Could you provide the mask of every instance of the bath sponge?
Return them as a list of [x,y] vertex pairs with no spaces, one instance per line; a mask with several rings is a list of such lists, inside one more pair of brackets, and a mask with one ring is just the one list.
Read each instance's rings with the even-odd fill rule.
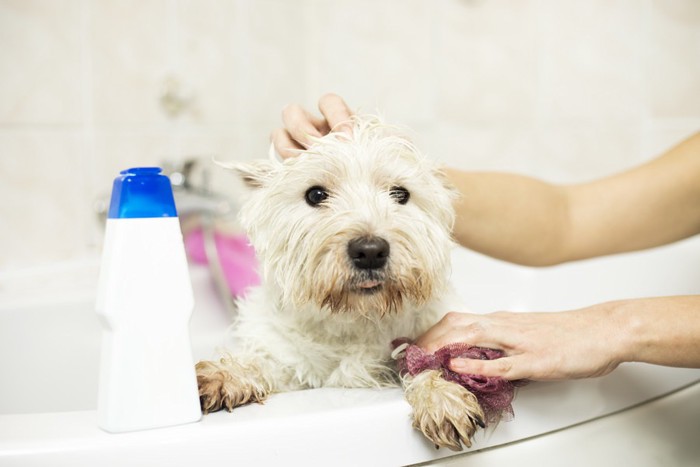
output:
[[429,354],[406,338],[393,340],[392,345],[395,349],[392,355],[396,360],[400,374],[414,376],[424,371],[431,370],[441,370],[443,379],[459,384],[467,389],[475,395],[485,415],[485,421],[487,425],[496,423],[500,420],[510,420],[514,416],[512,404],[515,393],[515,388],[527,384],[526,380],[509,381],[499,377],[488,377],[477,375],[462,374],[452,371],[449,367],[450,360],[457,358],[466,358],[486,360],[493,360],[504,356],[502,351],[493,349],[478,347],[460,343],[451,344],[441,348],[433,354]]

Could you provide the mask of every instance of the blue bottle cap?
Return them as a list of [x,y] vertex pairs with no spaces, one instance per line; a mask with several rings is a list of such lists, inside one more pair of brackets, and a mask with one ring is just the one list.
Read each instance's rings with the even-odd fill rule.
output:
[[131,168],[120,172],[120,174],[114,181],[108,218],[142,218],[165,217],[177,217],[177,213],[172,190],[169,178],[161,174],[161,169],[157,167],[144,167],[142,168]]

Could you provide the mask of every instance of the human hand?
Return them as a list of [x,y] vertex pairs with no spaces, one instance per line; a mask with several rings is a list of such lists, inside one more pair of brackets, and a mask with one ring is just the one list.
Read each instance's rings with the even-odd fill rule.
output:
[[447,344],[460,342],[482,347],[500,349],[505,353],[505,357],[493,360],[453,359],[449,365],[452,370],[459,373],[501,377],[510,380],[526,379],[537,380],[558,380],[601,376],[609,373],[617,367],[621,361],[617,356],[622,354],[622,340],[617,334],[620,326],[607,303],[579,310],[562,312],[530,313],[499,312],[482,315],[450,312],[415,342],[430,354]]
[[342,98],[334,94],[329,93],[321,97],[318,104],[322,117],[313,115],[297,104],[287,105],[283,110],[282,115],[284,127],[273,130],[271,140],[278,154],[284,158],[296,156],[299,150],[307,149],[312,144],[311,137],[321,137],[332,131],[341,131],[349,133],[353,130],[350,121],[352,112]]

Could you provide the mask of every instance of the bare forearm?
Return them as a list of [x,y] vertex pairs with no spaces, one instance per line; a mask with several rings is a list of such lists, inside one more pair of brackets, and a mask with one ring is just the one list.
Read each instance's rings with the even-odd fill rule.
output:
[[457,219],[454,234],[458,242],[467,247],[494,257],[517,263],[536,266],[555,264],[568,261],[648,248],[676,241],[700,232],[700,132],[649,163],[606,178],[576,185],[556,185],[528,177],[504,173],[473,173],[450,169],[445,173],[462,195],[456,204]]
[[623,346],[620,350],[620,361],[634,361],[671,366],[700,368],[700,296],[674,296],[620,301],[609,304],[613,309],[612,313],[622,325],[621,329]]
[[571,219],[570,253],[573,259],[644,249],[669,243],[700,233],[700,132],[648,163],[616,175],[588,183],[567,187]]
[[455,205],[457,216],[454,232],[456,240],[464,246],[487,255],[515,263],[540,266],[560,262],[563,255],[562,248],[567,237],[568,221],[567,199],[562,188],[530,177],[504,173],[488,173],[466,172],[448,168],[445,173],[461,195]]

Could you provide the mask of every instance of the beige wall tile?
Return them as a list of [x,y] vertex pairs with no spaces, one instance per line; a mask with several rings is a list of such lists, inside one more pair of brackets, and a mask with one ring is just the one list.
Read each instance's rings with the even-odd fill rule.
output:
[[81,2],[73,0],[5,0],[0,3],[0,123],[20,124],[72,124],[81,122],[83,104],[81,91],[82,79],[82,45],[81,41],[82,19]]
[[568,183],[577,183],[607,176],[638,165],[643,159],[644,140],[642,126],[603,122],[585,125],[562,123],[554,123],[548,126],[539,128],[537,132],[536,148],[526,160],[527,166],[531,168],[530,173],[537,174],[555,182]]
[[446,0],[439,3],[439,12],[435,26],[436,43],[434,52],[435,58],[435,83],[438,100],[440,118],[460,122],[508,121],[528,119],[534,117],[537,85],[536,2],[527,0],[521,1],[517,0],[497,2]]
[[700,2],[693,0],[670,0],[661,1],[653,0],[651,39],[652,46],[648,66],[648,72],[650,76],[652,114],[658,118],[681,117],[700,117]]
[[580,2],[549,0],[541,0],[538,15],[538,52],[541,56],[538,104],[541,118],[550,119],[635,120],[648,116],[644,59],[648,45],[647,28],[647,9],[644,2],[633,0],[612,1],[600,0]]
[[477,125],[464,125],[444,123],[439,125],[435,135],[441,140],[439,158],[447,164],[464,170],[487,171],[503,171],[528,175],[559,183],[575,183],[609,175],[637,164],[642,160],[643,141],[640,127],[601,125],[591,125],[587,126],[560,124],[544,126],[513,125],[509,126]]
[[276,0],[231,2],[211,1],[187,1],[179,3],[180,51],[180,68],[186,82],[191,84],[196,94],[199,122],[205,124],[265,122],[269,125],[278,120],[282,107],[289,102],[298,102],[304,97],[307,72],[303,66],[305,36],[300,26],[302,19],[300,6],[305,2],[288,2]]
[[178,23],[178,67],[177,74],[193,93],[194,103],[193,121],[206,125],[239,122],[245,115],[245,110],[239,103],[242,95],[240,91],[245,75],[241,61],[236,52],[240,44],[236,38],[243,20],[236,2],[186,0],[178,3],[177,9]]
[[159,105],[159,98],[165,79],[173,74],[175,66],[175,44],[176,14],[172,2],[167,0],[88,1],[90,20],[88,39],[91,52],[94,112],[94,122],[99,125],[131,125],[158,124],[169,121]]
[[250,123],[226,126],[222,125],[214,127],[210,126],[203,128],[191,128],[178,132],[176,138],[177,152],[183,157],[194,155],[201,155],[209,157],[215,157],[219,160],[229,160],[244,161],[268,157],[270,128],[267,124],[260,124]]
[[[527,162],[532,155],[533,140],[535,133],[531,127],[521,125],[499,126],[481,124],[460,124],[444,122],[438,125],[435,133],[441,143],[439,159],[448,165],[465,170],[480,171],[489,171],[493,170],[515,172],[523,172],[527,167]],[[526,173],[533,170],[525,170]]]
[[86,180],[83,168],[83,149],[81,135],[71,131],[59,130],[0,130],[0,233],[2,245],[0,249],[0,269],[24,267],[70,259],[85,254],[86,246],[85,224],[87,208],[84,197]]
[[274,0],[245,1],[236,46],[236,54],[240,59],[238,72],[244,79],[243,87],[239,90],[241,99],[237,104],[245,116],[242,121],[248,123],[263,123],[268,125],[279,122],[282,107],[291,102],[300,102],[306,95],[305,83],[309,78],[309,70],[303,66],[305,57],[311,53],[303,27],[303,11],[306,1],[300,0],[293,2]]
[[700,117],[696,118],[688,118],[656,119],[652,120],[645,129],[644,136],[643,159],[650,159],[656,157],[680,143],[700,131]]
[[312,81],[312,94],[319,95],[331,91],[343,95],[354,107],[362,105],[361,111],[367,112],[384,111],[389,118],[425,122],[434,119],[434,91],[431,31],[434,3],[416,0],[398,1],[345,0],[332,2],[310,2],[313,14],[312,23],[308,25],[312,38],[308,45],[306,65],[312,72],[309,77]]

